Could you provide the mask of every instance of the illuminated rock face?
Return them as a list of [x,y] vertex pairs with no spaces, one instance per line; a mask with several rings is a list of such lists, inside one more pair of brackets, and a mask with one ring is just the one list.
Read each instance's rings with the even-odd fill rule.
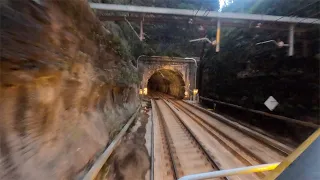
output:
[[130,61],[122,52],[121,47],[114,36],[105,29],[97,19],[84,0],[52,1],[45,1],[41,0],[39,5],[36,1],[7,1],[1,8],[1,50],[0,73],[0,160],[0,179],[22,179],[26,180],[41,179],[71,179],[84,169],[90,160],[94,159],[95,155],[103,150],[110,139],[135,110],[139,103],[137,84],[139,80],[137,74]]

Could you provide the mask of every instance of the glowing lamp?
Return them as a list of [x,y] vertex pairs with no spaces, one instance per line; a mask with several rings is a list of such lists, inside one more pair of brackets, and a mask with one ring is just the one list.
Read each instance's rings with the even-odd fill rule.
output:
[[198,89],[194,89],[193,92],[194,96],[195,95],[198,93]]
[[143,94],[146,95],[147,95],[148,89],[146,88],[143,89]]

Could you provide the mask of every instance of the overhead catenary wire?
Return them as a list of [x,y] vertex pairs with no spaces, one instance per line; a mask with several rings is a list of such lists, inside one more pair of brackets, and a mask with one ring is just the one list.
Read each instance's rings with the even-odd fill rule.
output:
[[[288,16],[292,16],[296,13],[314,4],[320,2],[320,0],[316,0],[318,1],[312,2],[301,8],[297,10],[290,13],[289,14]],[[287,16],[283,16],[278,19],[274,21],[276,22],[281,19]],[[301,20],[300,22],[302,22]]]
[[[308,18],[311,18],[319,14],[320,14],[320,11],[317,12],[311,15],[306,17],[300,21],[297,23],[299,23]],[[317,21],[319,21],[319,19],[316,20],[311,23],[313,23]],[[318,1],[315,3],[320,2],[320,0]],[[314,2],[313,4],[315,4]]]
[[[303,7],[299,9],[289,13],[288,15],[284,16],[282,16],[273,22],[274,23],[278,22],[281,19],[285,17],[292,16],[304,9],[311,6],[312,5],[313,5],[320,2],[320,0],[316,0],[318,1],[312,2]],[[310,16],[306,17],[303,18],[299,21],[296,23],[298,24],[309,18],[310,18]],[[320,20],[318,19],[315,20],[310,23],[312,24],[316,22]],[[279,32],[276,32],[274,33],[269,37],[272,37]],[[313,17],[315,15],[314,13],[311,17]],[[319,13],[315,13],[317,14]]]
[[140,39],[140,36],[139,35],[135,30],[131,24],[126,18],[125,16],[124,18],[125,20],[133,31],[138,38]]

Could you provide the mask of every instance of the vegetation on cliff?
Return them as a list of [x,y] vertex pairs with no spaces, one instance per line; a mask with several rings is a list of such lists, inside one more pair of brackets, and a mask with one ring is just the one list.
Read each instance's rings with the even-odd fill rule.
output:
[[[216,53],[214,47],[208,47],[204,56],[202,64],[203,69],[202,84],[212,84],[212,86],[202,86],[201,91],[201,95],[228,102],[241,105],[245,107],[267,111],[263,104],[266,99],[270,96],[274,96],[281,104],[275,109],[275,113],[300,119],[308,119],[311,117],[317,119],[319,112],[319,59],[315,59],[319,51],[319,43],[317,39],[319,36],[319,29],[315,29],[302,33],[295,33],[295,54],[292,58],[287,56],[288,48],[278,48],[272,44],[268,44],[260,46],[254,45],[258,42],[273,39],[287,42],[288,36],[288,31],[274,31],[255,29],[223,28],[222,34],[221,53]],[[315,14],[319,8],[319,3],[313,3],[313,5],[300,10],[299,9],[313,2],[297,0],[289,4],[284,1],[278,1],[274,0],[266,1],[242,1],[238,0],[223,10],[225,11],[254,13],[278,15],[293,15],[305,17],[309,17]],[[307,54],[303,53],[302,49],[302,39],[307,41]],[[214,38],[214,32],[208,36]]]

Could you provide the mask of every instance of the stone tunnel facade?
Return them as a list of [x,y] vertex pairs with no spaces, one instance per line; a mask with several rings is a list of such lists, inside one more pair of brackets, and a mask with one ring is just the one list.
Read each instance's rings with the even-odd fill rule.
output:
[[184,82],[184,88],[188,93],[186,94],[190,94],[191,90],[195,88],[196,79],[196,66],[194,61],[192,60],[186,60],[182,58],[174,57],[158,56],[156,57],[141,57],[139,60],[138,64],[139,70],[142,74],[142,80],[140,86],[142,89],[147,88],[149,79],[153,76],[152,75],[161,70],[170,70],[175,72],[180,75]]

